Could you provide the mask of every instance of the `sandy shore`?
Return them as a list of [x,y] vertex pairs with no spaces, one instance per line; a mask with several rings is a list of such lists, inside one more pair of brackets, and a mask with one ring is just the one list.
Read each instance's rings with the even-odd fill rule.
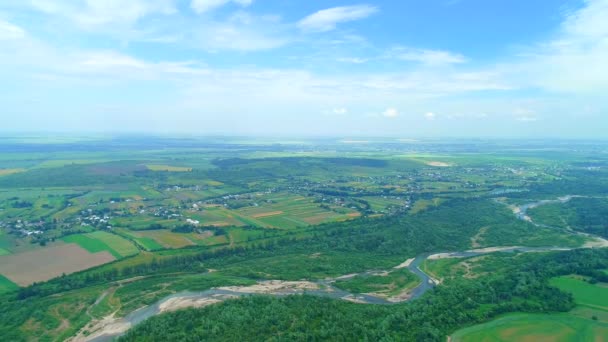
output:
[[462,258],[462,256],[458,256],[454,253],[439,253],[431,255],[426,259],[431,260],[436,260],[450,258]]
[[171,298],[160,304],[159,308],[161,313],[175,311],[180,309],[189,308],[199,308],[218,303],[222,301],[222,300],[214,298]]
[[475,249],[468,250],[465,252],[484,253],[490,253],[514,249],[521,248],[520,246],[505,246],[501,247],[490,247]]
[[600,237],[592,237],[593,239],[592,241],[588,241],[582,246],[585,248],[604,248],[608,247],[608,240],[605,239]]
[[409,267],[411,264],[415,259],[416,258],[412,258],[408,259],[402,263],[394,267],[394,269],[400,269]]
[[347,301],[360,304],[366,304],[366,302],[357,298],[353,295],[349,295],[347,296],[341,297],[341,299]]
[[268,281],[262,281],[257,284],[249,286],[241,286],[221,287],[217,289],[236,292],[256,294],[284,293],[295,292],[306,290],[315,290],[319,289],[319,285],[315,283],[307,281],[287,281],[272,280]]
[[[112,315],[107,316],[100,320],[95,320],[90,323],[84,328],[74,337],[66,341],[77,342],[83,342],[90,341],[98,337],[108,334],[121,334],[127,331],[131,328],[131,324],[127,322],[122,321],[122,319],[114,317],[114,314],[110,314]],[[91,333],[85,336],[83,331],[88,331]]]

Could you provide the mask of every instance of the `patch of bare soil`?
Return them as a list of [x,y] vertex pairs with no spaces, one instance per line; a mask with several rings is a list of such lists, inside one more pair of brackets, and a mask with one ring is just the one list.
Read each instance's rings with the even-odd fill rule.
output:
[[412,258],[408,259],[402,263],[394,267],[394,269],[400,269],[409,267],[411,264],[415,259],[416,258]]
[[608,247],[608,240],[605,239],[600,237],[594,236],[590,238],[594,239],[586,242],[583,246],[585,248],[604,248]]
[[315,290],[319,289],[319,285],[315,283],[307,281],[289,281],[271,280],[269,281],[262,281],[257,284],[249,286],[240,286],[220,287],[219,290],[224,290],[244,293],[259,294],[282,293],[298,292],[305,290]]
[[8,255],[0,257],[0,273],[19,285],[26,286],[36,282],[45,281],[62,275],[63,274],[68,274],[104,264],[116,260],[110,253],[106,251],[95,253],[91,253],[76,244],[64,244],[21,253]]
[[485,235],[489,228],[490,227],[482,227],[480,229],[476,235],[471,238],[471,244],[472,248],[477,248],[481,247],[481,243],[479,243],[483,241],[483,235]]
[[[131,328],[131,324],[122,320],[119,318],[115,318],[115,313],[107,316],[102,319],[94,320],[81,330],[78,334],[67,341],[74,342],[83,342],[90,341],[98,337],[108,334],[108,335],[121,334],[125,332]],[[85,332],[89,332],[89,334],[85,334]]]
[[186,308],[199,308],[218,303],[222,301],[222,300],[214,298],[171,298],[160,304],[159,308],[161,313],[174,311]]
[[431,162],[427,162],[426,165],[437,167],[449,167],[453,165],[448,163],[437,161],[429,161]]

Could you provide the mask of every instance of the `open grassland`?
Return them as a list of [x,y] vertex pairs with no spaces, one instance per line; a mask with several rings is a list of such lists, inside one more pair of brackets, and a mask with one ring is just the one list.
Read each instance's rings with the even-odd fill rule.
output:
[[19,288],[19,286],[7,278],[1,275],[0,276],[0,293],[8,292],[11,291],[15,290]]
[[406,269],[400,269],[385,273],[370,275],[359,275],[350,279],[340,280],[336,281],[335,286],[353,293],[375,293],[387,297],[395,296],[408,291],[414,288],[421,282],[419,278],[408,270]]
[[71,235],[61,239],[64,241],[70,243],[75,243],[79,245],[83,248],[92,253],[98,253],[96,252],[106,251],[112,254],[117,259],[124,257],[133,255],[138,252],[137,248],[130,242],[119,236],[105,232],[96,231],[92,233]]
[[[233,236],[224,235],[214,236],[213,232],[209,231],[185,233],[174,232],[167,229],[150,230],[140,231],[132,231],[120,229],[118,233],[134,240],[144,248],[149,251],[163,249],[176,249],[194,246],[210,246],[224,244],[228,244],[228,238]],[[239,242],[246,241],[249,236],[255,236],[256,234],[252,234],[242,233],[247,230],[239,229],[235,229],[234,242]]]
[[169,230],[148,230],[135,233],[134,234],[140,237],[149,238],[154,240],[165,248],[181,248],[196,245],[193,241],[189,239],[187,234],[174,233]]
[[270,198],[256,206],[252,206],[238,209],[238,215],[243,220],[258,226],[273,228],[292,229],[305,226],[331,222],[348,220],[360,216],[358,212],[352,209],[339,207],[331,208],[323,208],[319,203],[315,203],[310,199],[305,197],[286,194],[280,194]]
[[108,233],[106,232],[98,231],[92,233],[86,234],[90,237],[103,242],[107,245],[114,251],[121,256],[124,257],[130,256],[138,253],[138,249],[129,241],[115,234]]
[[452,335],[452,342],[491,342],[495,341],[516,342],[558,341],[562,342],[605,341],[605,337],[608,336],[608,323],[577,317],[570,314],[511,314],[490,322],[461,330]]
[[107,251],[103,251],[96,253],[91,253],[85,249],[76,244],[64,244],[11,255],[0,256],[0,274],[8,278],[13,282],[22,286],[26,286],[36,282],[45,281],[61,275],[75,272],[83,270],[109,262],[114,261],[115,257]]
[[443,200],[440,198],[435,198],[431,200],[422,199],[415,202],[411,209],[409,213],[413,215],[426,210],[432,207],[435,207],[441,204]]
[[114,231],[118,234],[128,239],[133,241],[145,250],[150,251],[164,249],[165,247],[152,238],[143,236],[134,231],[119,228],[115,228]]
[[557,287],[566,292],[572,293],[577,304],[601,310],[608,311],[608,288],[607,284],[589,284],[583,277],[577,276],[565,276],[552,279],[550,283],[554,286]]
[[585,277],[571,275],[558,277],[549,280],[551,285],[557,287],[561,290],[572,294],[577,305],[575,309],[567,313],[551,314],[511,314],[487,323],[463,329],[455,333],[452,337],[452,341],[559,341],[608,341],[608,286],[604,284],[590,284]]
[[0,230],[0,256],[5,255],[11,254],[10,250],[7,248],[10,248],[11,244],[11,240],[12,240],[4,231]]
[[177,172],[188,172],[192,171],[192,168],[190,167],[172,166],[168,165],[148,164],[146,166],[148,170],[155,171]]
[[201,225],[208,226],[215,226],[219,227],[228,226],[241,226],[249,224],[240,219],[238,214],[232,211],[221,206],[211,205],[213,206],[205,206],[202,212],[197,212],[189,214],[188,217],[201,221]]

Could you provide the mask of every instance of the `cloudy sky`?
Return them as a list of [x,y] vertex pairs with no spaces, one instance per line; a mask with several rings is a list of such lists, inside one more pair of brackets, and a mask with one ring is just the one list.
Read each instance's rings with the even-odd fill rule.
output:
[[1,0],[0,11],[0,132],[33,131],[89,132],[150,132],[210,134],[389,136],[608,137],[608,0],[373,0],[360,2],[323,0]]

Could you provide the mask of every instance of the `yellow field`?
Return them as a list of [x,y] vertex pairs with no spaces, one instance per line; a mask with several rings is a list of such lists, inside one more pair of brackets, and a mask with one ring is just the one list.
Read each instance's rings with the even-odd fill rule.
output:
[[138,236],[152,238],[160,244],[167,248],[183,248],[183,247],[195,245],[192,241],[186,238],[185,234],[174,233],[168,230],[150,230],[148,231],[141,231],[133,234]]
[[3,176],[12,174],[17,173],[24,172],[27,170],[25,169],[17,168],[15,169],[0,169],[0,176]]
[[158,171],[177,172],[188,172],[192,171],[192,168],[175,166],[165,165],[158,165],[153,164],[149,165],[146,165],[147,168],[152,171]]

